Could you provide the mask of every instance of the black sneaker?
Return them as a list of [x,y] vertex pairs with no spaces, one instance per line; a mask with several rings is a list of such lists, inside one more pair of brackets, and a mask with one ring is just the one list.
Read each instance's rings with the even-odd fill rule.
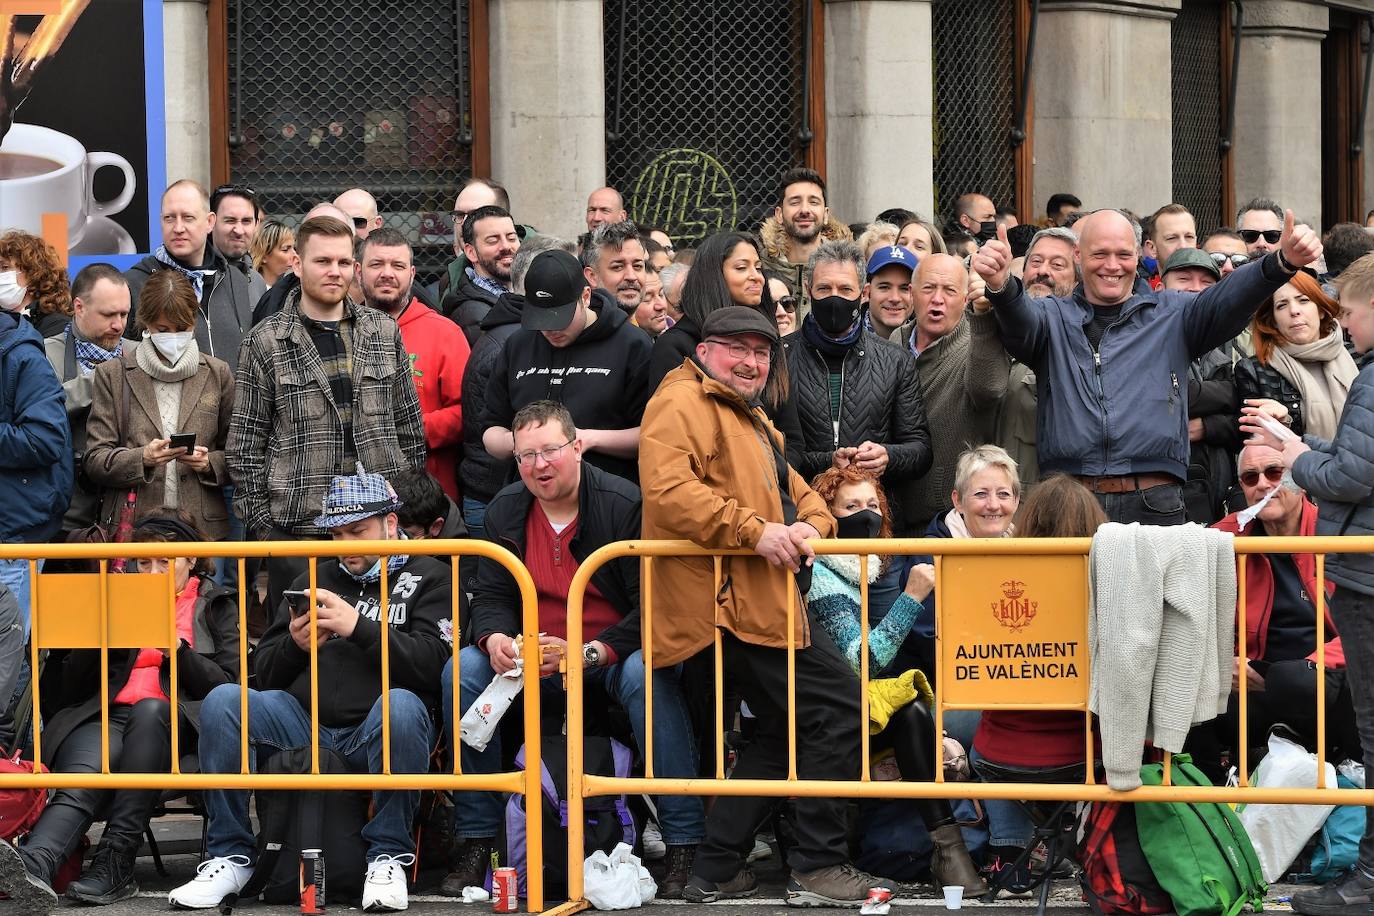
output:
[[452,897],[461,897],[465,887],[484,887],[487,871],[491,865],[491,856],[495,848],[495,838],[469,838],[464,840],[455,857],[452,871],[443,880],[438,891],[442,895]]
[[71,883],[66,890],[66,895],[70,900],[93,905],[108,905],[137,895],[139,888],[134,876],[134,865],[140,843],[123,841],[117,838],[108,838],[98,846],[90,867],[78,880]]
[[47,883],[29,871],[18,849],[9,842],[0,840],[0,890],[25,913],[48,913],[57,908],[59,896]]
[[682,898],[693,903],[711,903],[719,900],[749,897],[757,892],[758,884],[752,869],[746,866],[739,871],[734,877],[725,882],[715,883],[694,874],[682,890]]
[[1292,895],[1291,906],[1294,912],[1311,916],[1371,916],[1374,912],[1374,879],[1367,876],[1357,865],[1340,878],[1318,887],[1299,890]]
[[1019,851],[1013,849],[1007,854],[993,853],[982,870],[991,895],[997,890],[1005,891],[1011,897],[1029,897],[1034,887],[1034,882],[1028,863],[1024,860],[1017,862],[1020,857]]

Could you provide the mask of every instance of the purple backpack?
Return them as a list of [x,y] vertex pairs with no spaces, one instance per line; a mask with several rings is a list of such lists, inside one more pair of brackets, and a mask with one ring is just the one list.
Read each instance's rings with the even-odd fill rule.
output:
[[[545,893],[548,900],[566,891],[568,809],[566,799],[566,739],[560,735],[541,738],[541,768]],[[586,798],[585,803],[584,856],[599,849],[609,852],[621,841],[635,848],[638,841],[638,830],[624,795]],[[632,775],[633,754],[626,746],[611,738],[587,737],[584,741],[584,769],[589,774],[624,778]],[[506,864],[517,869],[519,895],[525,898],[527,870],[525,816],[523,796],[516,794],[509,799],[506,811]],[[514,761],[518,769],[524,769],[525,757],[523,747]]]

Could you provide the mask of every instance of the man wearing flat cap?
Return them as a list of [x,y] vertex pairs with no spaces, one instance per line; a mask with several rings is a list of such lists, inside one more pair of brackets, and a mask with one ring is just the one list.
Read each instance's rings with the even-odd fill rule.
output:
[[[796,697],[799,775],[810,780],[858,778],[860,708],[858,680],[824,632],[807,626],[803,594],[814,555],[807,539],[834,536],[837,527],[824,502],[785,461],[782,437],[769,422],[758,400],[774,360],[781,358],[776,328],[760,312],[734,305],[708,315],[694,357],[667,374],[644,411],[639,454],[645,539],[686,539],[706,548],[747,548],[758,557],[721,557],[719,581],[710,556],[656,562],[651,579],[653,662],[656,667],[674,666],[712,646],[719,627],[725,671],[757,717],[760,729],[734,768],[735,778],[783,777],[787,769],[788,652],[787,607],[792,602]],[[810,905],[860,905],[876,881],[848,864],[843,801],[835,798],[797,799],[796,844],[789,852],[789,902]],[[743,797],[712,808],[684,897],[693,903],[753,895],[758,885],[746,862],[755,831],[770,812],[776,800]]]
[[[257,689],[249,689],[247,738],[261,761],[278,750],[310,747],[311,601],[313,597],[318,665],[319,746],[335,751],[354,773],[382,771],[382,570],[386,568],[391,772],[427,773],[433,732],[429,710],[438,707],[440,674],[452,651],[451,578],[448,565],[431,557],[402,555],[323,557],[316,561],[316,587],[312,597],[308,572],[292,585],[299,594],[288,612],[279,613],[255,650]],[[181,909],[215,908],[226,895],[239,893],[252,875],[257,846],[250,826],[247,790],[207,790],[207,858],[192,881],[170,892],[170,903]],[[373,792],[373,815],[362,830],[368,865],[362,889],[364,911],[399,911],[408,908],[407,872],[415,857],[413,820],[420,794],[414,791]],[[335,541],[397,540],[400,502],[390,484],[379,474],[366,474],[360,465],[356,475],[334,477],[314,526]],[[203,772],[237,773],[240,765],[240,685],[231,682],[213,689],[202,704],[199,755]]]

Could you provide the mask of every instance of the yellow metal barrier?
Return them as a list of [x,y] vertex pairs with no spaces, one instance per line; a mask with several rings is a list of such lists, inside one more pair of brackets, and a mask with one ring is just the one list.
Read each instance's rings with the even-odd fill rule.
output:
[[[175,580],[171,573],[111,574],[108,563],[115,559],[237,558],[238,566],[239,683],[242,752],[239,773],[180,773],[178,755],[178,715],[170,716],[172,755],[170,773],[111,773],[109,754],[109,652],[101,651],[101,772],[0,774],[0,788],[184,789],[407,790],[498,791],[525,797],[529,911],[543,910],[540,723],[538,675],[541,657],[535,588],[527,568],[506,549],[478,539],[451,540],[73,544],[0,544],[0,560],[28,560],[32,579],[30,661],[34,673],[32,699],[34,759],[41,760],[39,652],[52,649],[172,649],[177,645]],[[399,554],[449,557],[452,576],[453,663],[451,732],[455,749],[452,774],[392,774],[389,689],[382,689],[383,772],[379,774],[320,774],[318,728],[311,731],[311,774],[260,774],[251,772],[248,733],[247,557],[295,557],[308,558]],[[459,747],[461,638],[458,629],[461,581],[457,571],[458,557],[483,557],[501,564],[516,581],[521,595],[523,632],[525,772],[462,774]],[[318,647],[315,605],[316,567],[309,562],[311,722],[318,722]],[[386,567],[383,563],[380,583],[381,685],[390,686],[389,590]],[[98,573],[40,573],[39,560],[97,560]],[[178,700],[176,651],[169,651],[170,705],[175,711]]]
[[[799,780],[796,759],[795,653],[793,623],[801,609],[793,588],[785,611],[788,637],[787,779],[725,779],[722,692],[722,642],[719,627],[714,640],[716,757],[714,778],[666,779],[652,776],[652,582],[655,557],[714,557],[712,595],[720,590],[722,556],[760,557],[748,550],[707,550],[687,541],[628,541],[607,545],[582,561],[571,585],[568,602],[567,641],[574,648],[584,643],[582,614],[586,589],[593,574],[608,561],[625,556],[643,557],[641,591],[643,657],[646,668],[645,777],[621,778],[590,775],[583,772],[583,658],[578,650],[567,653],[568,902],[551,910],[551,914],[575,913],[588,907],[583,888],[584,803],[587,797],[633,793],[665,795],[1122,801],[1138,802],[1167,801],[1349,805],[1374,805],[1374,789],[1337,789],[1325,785],[1325,691],[1317,692],[1318,784],[1308,789],[1259,788],[1248,786],[1246,678],[1239,679],[1239,787],[1180,787],[1169,784],[1169,755],[1165,755],[1164,784],[1120,793],[1094,781],[1092,765],[1088,765],[1085,783],[945,783],[937,741],[934,782],[872,781],[869,777],[869,729],[861,727],[862,771],[859,781]],[[935,715],[939,734],[945,709],[1070,709],[1084,713],[1086,753],[1091,764],[1093,745],[1091,715],[1087,709],[1088,666],[1085,651],[1080,681],[1048,700],[997,697],[981,702],[948,703],[944,635],[956,625],[945,617],[957,613],[953,590],[970,584],[952,574],[945,583],[947,558],[998,560],[995,571],[985,565],[962,572],[996,575],[993,584],[1059,577],[1055,587],[1071,591],[1082,604],[1077,642],[1087,647],[1087,561],[1092,539],[912,539],[818,540],[810,542],[817,554],[858,554],[861,559],[861,697],[865,720],[868,708],[869,664],[867,555],[933,555],[937,569],[937,655],[942,672],[936,683]],[[1317,554],[1317,684],[1324,684],[1326,583],[1323,553],[1374,553],[1374,537],[1237,537],[1237,656],[1245,659],[1245,573],[1248,554]],[[1059,568],[1030,575],[1016,558],[1057,558]],[[994,611],[1015,618],[1017,606]],[[1006,599],[1014,603],[1025,596],[1016,594]]]

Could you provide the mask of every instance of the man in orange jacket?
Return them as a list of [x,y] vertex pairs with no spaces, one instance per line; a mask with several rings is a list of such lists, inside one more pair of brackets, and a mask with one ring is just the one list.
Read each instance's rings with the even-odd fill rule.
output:
[[388,314],[399,324],[402,341],[410,357],[414,381],[423,419],[428,454],[425,468],[439,481],[445,493],[456,502],[460,499],[456,474],[462,442],[462,422],[461,385],[470,350],[465,336],[454,323],[423,304],[411,293],[415,272],[411,247],[403,234],[386,226],[373,231],[365,240],[358,265],[365,304]]

